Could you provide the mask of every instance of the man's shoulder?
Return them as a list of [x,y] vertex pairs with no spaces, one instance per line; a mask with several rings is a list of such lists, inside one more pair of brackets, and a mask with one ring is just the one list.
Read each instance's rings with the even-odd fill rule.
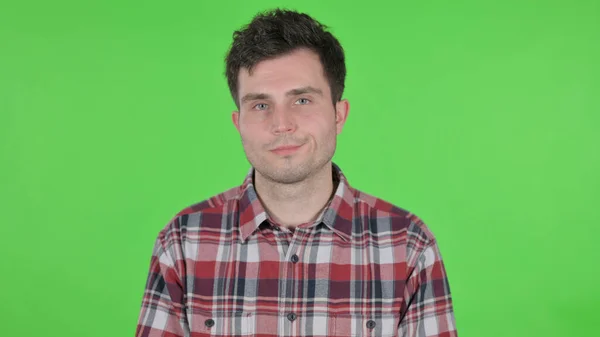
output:
[[223,208],[226,203],[232,200],[237,200],[240,194],[242,186],[236,186],[218,194],[212,196],[204,200],[200,201],[188,206],[176,213],[175,217],[183,216],[201,212],[212,211],[217,211]]
[[407,209],[382,198],[354,188],[355,202],[360,207],[361,203],[369,218],[375,220],[370,222],[373,225],[379,226],[381,223],[389,224],[391,232],[406,231],[406,233],[425,243],[428,243],[435,240],[434,234],[420,216]]
[[355,203],[364,205],[371,211],[373,211],[385,213],[391,216],[407,217],[411,214],[409,211],[387,200],[369,193],[354,188]]
[[[188,206],[175,213],[167,224],[163,230],[168,230],[169,228],[176,227],[180,229],[183,227],[188,227],[192,224],[200,225],[199,221],[200,217],[204,218],[203,224],[212,223],[212,221],[206,221],[206,220],[214,217],[217,222],[212,225],[217,226],[221,226],[220,220],[222,215],[232,211],[231,203],[238,201],[242,186],[236,186],[203,200],[199,201]],[[191,227],[196,227],[192,225]]]

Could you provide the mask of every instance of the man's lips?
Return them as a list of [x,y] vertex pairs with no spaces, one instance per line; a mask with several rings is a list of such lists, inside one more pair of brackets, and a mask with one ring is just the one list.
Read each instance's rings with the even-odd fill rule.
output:
[[288,155],[293,153],[297,151],[302,145],[284,145],[286,146],[281,146],[276,148],[270,151],[272,152],[279,155]]

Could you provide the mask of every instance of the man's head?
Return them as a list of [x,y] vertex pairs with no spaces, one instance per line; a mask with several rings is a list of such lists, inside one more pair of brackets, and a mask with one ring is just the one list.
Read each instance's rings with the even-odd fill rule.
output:
[[[290,11],[276,10],[257,15],[249,25],[234,33],[234,41],[226,59],[226,73],[232,96],[238,108],[232,115],[232,119],[241,136],[246,154],[256,173],[271,181],[289,184],[299,182],[327,167],[335,151],[337,134],[341,132],[349,110],[348,102],[342,99],[346,69],[343,50],[336,38],[319,23],[307,15]],[[280,148],[294,145],[294,149]]]

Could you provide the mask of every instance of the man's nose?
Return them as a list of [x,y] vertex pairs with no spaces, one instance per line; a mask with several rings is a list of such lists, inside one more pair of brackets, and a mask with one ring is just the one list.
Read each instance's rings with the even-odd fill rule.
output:
[[273,128],[273,132],[277,134],[285,133],[289,133],[295,131],[296,127],[297,127],[295,119],[293,115],[293,112],[288,109],[282,108],[278,108],[273,111],[272,116]]

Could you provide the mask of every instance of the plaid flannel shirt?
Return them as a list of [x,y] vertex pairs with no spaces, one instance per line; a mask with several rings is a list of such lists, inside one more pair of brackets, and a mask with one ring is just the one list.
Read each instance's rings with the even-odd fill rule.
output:
[[336,336],[410,336],[453,337],[457,335],[449,285],[441,255],[433,234],[417,216],[382,200],[352,188],[338,166],[332,164],[336,186],[335,193],[317,221],[300,225],[293,232],[271,220],[261,203],[253,185],[253,168],[248,174],[242,185],[182,210],[160,231],[154,247],[136,332],[136,337],[215,336]]

